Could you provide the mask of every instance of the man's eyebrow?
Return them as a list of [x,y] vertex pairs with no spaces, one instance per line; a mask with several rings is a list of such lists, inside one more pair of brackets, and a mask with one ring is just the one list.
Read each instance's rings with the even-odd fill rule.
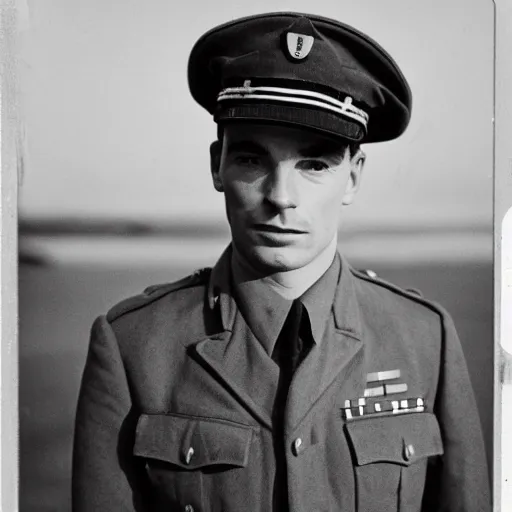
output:
[[266,149],[262,146],[254,141],[244,140],[239,140],[241,141],[236,141],[229,143],[227,149],[228,153],[237,152],[248,152],[254,154],[262,155],[266,155],[267,153]]
[[338,165],[342,161],[345,155],[346,147],[335,144],[327,143],[317,143],[310,146],[305,147],[300,149],[298,152],[303,158],[327,158],[335,161]]

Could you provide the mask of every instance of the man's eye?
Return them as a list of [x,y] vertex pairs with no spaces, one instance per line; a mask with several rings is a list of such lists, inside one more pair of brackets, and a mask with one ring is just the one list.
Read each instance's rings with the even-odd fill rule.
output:
[[325,162],[316,160],[302,160],[304,161],[300,161],[297,165],[298,170],[312,171],[320,171],[328,169],[330,167]]
[[241,165],[258,165],[260,162],[260,158],[256,156],[246,155],[238,155],[235,159],[236,163],[237,163]]

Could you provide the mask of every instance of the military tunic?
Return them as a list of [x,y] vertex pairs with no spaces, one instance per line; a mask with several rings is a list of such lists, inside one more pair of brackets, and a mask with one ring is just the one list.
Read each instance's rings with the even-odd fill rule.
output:
[[[272,413],[279,371],[261,341],[257,340],[235,300],[230,280],[230,256],[227,250],[211,273],[207,270],[173,285],[156,287],[117,306],[94,322],[77,412],[73,466],[73,510],[156,510],[196,512],[271,511],[275,471]],[[289,508],[292,512],[331,511],[490,511],[486,463],[478,415],[460,343],[449,315],[438,305],[379,280],[357,273],[340,257],[335,289],[321,342],[316,341],[292,379],[286,404],[283,442],[288,481],[275,484],[288,486]],[[365,390],[381,387],[389,394],[365,398]]]

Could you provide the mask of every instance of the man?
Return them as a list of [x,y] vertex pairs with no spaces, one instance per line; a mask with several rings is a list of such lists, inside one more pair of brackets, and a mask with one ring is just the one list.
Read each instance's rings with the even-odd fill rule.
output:
[[76,511],[108,510],[245,511],[489,511],[489,492],[480,424],[460,343],[449,315],[440,306],[381,280],[353,270],[336,249],[339,219],[359,189],[365,158],[359,144],[395,139],[407,128],[412,97],[407,82],[391,57],[369,37],[339,22],[311,15],[273,13],[236,20],[211,30],[196,43],[189,60],[189,83],[193,97],[215,117],[219,138],[210,146],[213,187],[224,195],[232,242],[213,269],[205,269],[176,283],[148,288],[143,294],[120,303],[95,321],[78,404],[74,451],[73,506]]

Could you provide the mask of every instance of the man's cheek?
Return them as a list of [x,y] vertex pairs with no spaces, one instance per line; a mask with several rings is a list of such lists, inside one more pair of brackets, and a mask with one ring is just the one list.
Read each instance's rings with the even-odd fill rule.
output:
[[317,230],[322,233],[326,236],[332,236],[337,229],[338,224],[339,220],[339,208],[338,204],[331,201],[325,201],[322,206],[318,211],[315,221]]
[[250,209],[253,204],[255,200],[253,191],[248,187],[234,187],[226,190],[226,199],[231,206],[235,209],[243,211]]

